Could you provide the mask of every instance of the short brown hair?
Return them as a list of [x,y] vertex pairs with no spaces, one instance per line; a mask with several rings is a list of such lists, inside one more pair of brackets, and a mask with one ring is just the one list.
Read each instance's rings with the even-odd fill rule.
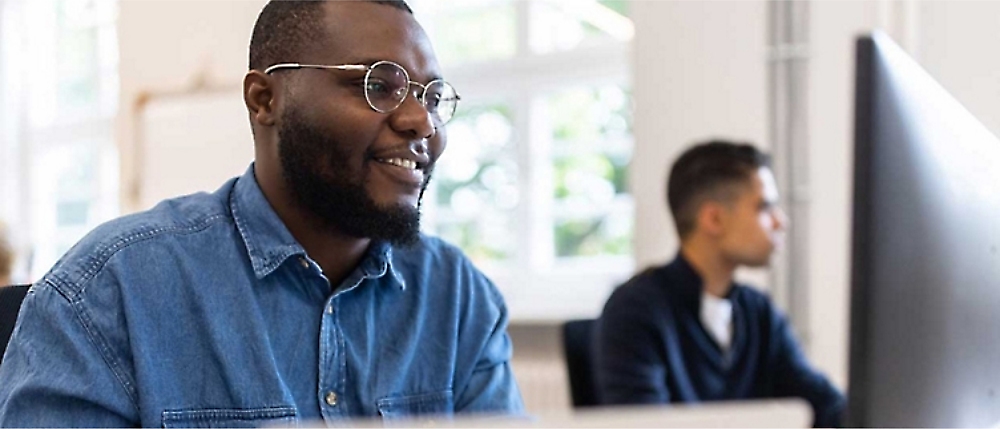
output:
[[760,167],[770,167],[770,157],[748,143],[722,140],[711,140],[696,145],[684,152],[675,162],[670,172],[668,183],[667,200],[679,235],[682,240],[694,231],[698,209],[705,200],[728,201],[735,195],[733,185],[745,184]]

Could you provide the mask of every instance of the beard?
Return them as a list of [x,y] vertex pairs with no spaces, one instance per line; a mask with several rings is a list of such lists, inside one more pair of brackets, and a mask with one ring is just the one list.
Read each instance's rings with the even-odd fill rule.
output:
[[[380,205],[371,198],[365,186],[369,168],[367,164],[359,170],[350,164],[351,155],[344,145],[307,123],[297,109],[293,107],[285,111],[279,131],[279,153],[283,178],[296,203],[317,217],[324,228],[354,237],[390,242],[395,245],[409,246],[419,241],[420,204],[430,178],[429,168],[421,190],[416,207],[401,204],[385,206]],[[374,162],[370,156],[365,159]]]

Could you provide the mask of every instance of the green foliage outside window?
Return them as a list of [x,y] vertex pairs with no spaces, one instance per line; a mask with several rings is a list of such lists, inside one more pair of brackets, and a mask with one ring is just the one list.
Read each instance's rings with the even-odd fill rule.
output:
[[57,63],[58,73],[58,97],[61,105],[72,110],[91,108],[99,101],[99,42],[98,38],[99,28],[94,22],[95,18],[95,1],[72,1],[62,0],[57,3],[58,35],[57,39],[58,47]]
[[559,221],[555,222],[554,231],[557,257],[585,256],[616,255],[630,255],[632,250],[632,240],[631,221],[628,217],[608,215],[603,217],[590,219],[578,219]]
[[631,118],[628,92],[616,86],[599,88],[577,88],[555,94],[549,101],[549,110],[553,120],[552,134],[556,151],[553,161],[553,196],[558,207],[568,210],[584,207],[597,213],[588,218],[567,219],[557,215],[553,228],[556,252],[559,257],[613,255],[628,255],[631,251],[631,222],[610,211],[618,196],[627,194],[628,163],[631,155]]
[[434,173],[437,195],[436,203],[443,213],[438,222],[438,235],[460,246],[474,260],[502,261],[510,257],[516,244],[512,230],[512,224],[519,197],[517,193],[517,168],[514,156],[510,107],[504,104],[463,106],[448,127],[449,147]]

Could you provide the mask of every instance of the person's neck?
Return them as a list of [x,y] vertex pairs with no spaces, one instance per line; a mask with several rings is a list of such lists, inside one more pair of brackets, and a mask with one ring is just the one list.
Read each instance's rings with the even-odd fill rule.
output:
[[733,276],[736,268],[735,264],[729,262],[715,249],[697,240],[690,240],[682,244],[681,253],[683,257],[702,278],[704,292],[716,297],[723,298],[727,296],[732,285]]
[[273,172],[261,171],[260,165],[255,166],[258,183],[266,199],[291,234],[304,249],[311,259],[317,262],[333,288],[337,287],[362,260],[370,244],[370,239],[349,236],[326,226],[319,218],[296,203],[280,177],[269,177],[263,181],[262,177]]
[[308,255],[319,264],[324,274],[330,282],[332,287],[337,287],[355,268],[360,262],[366,253],[371,241],[367,238],[350,237],[320,226],[319,222],[309,219],[302,221],[288,221],[282,218],[290,232],[303,247]]

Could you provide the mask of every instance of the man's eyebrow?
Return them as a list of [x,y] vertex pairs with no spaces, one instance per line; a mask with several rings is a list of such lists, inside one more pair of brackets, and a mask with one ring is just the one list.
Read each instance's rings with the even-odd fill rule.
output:
[[407,68],[407,72],[410,73],[410,79],[417,82],[424,84],[430,83],[435,80],[443,79],[444,78],[437,73],[432,73],[422,79],[417,79],[417,76],[413,76],[416,72]]
[[439,73],[435,72],[425,77],[424,81],[419,81],[415,79],[416,71],[402,64],[401,62],[387,58],[381,58],[367,57],[365,58],[356,58],[352,60],[348,60],[342,63],[343,64],[360,65],[371,66],[380,61],[389,61],[399,65],[405,69],[410,76],[411,80],[417,81],[421,83],[426,83],[444,78]]
[[367,66],[371,66],[377,62],[385,60],[384,58],[358,58],[360,59],[355,59],[345,63],[346,64],[358,64]]

